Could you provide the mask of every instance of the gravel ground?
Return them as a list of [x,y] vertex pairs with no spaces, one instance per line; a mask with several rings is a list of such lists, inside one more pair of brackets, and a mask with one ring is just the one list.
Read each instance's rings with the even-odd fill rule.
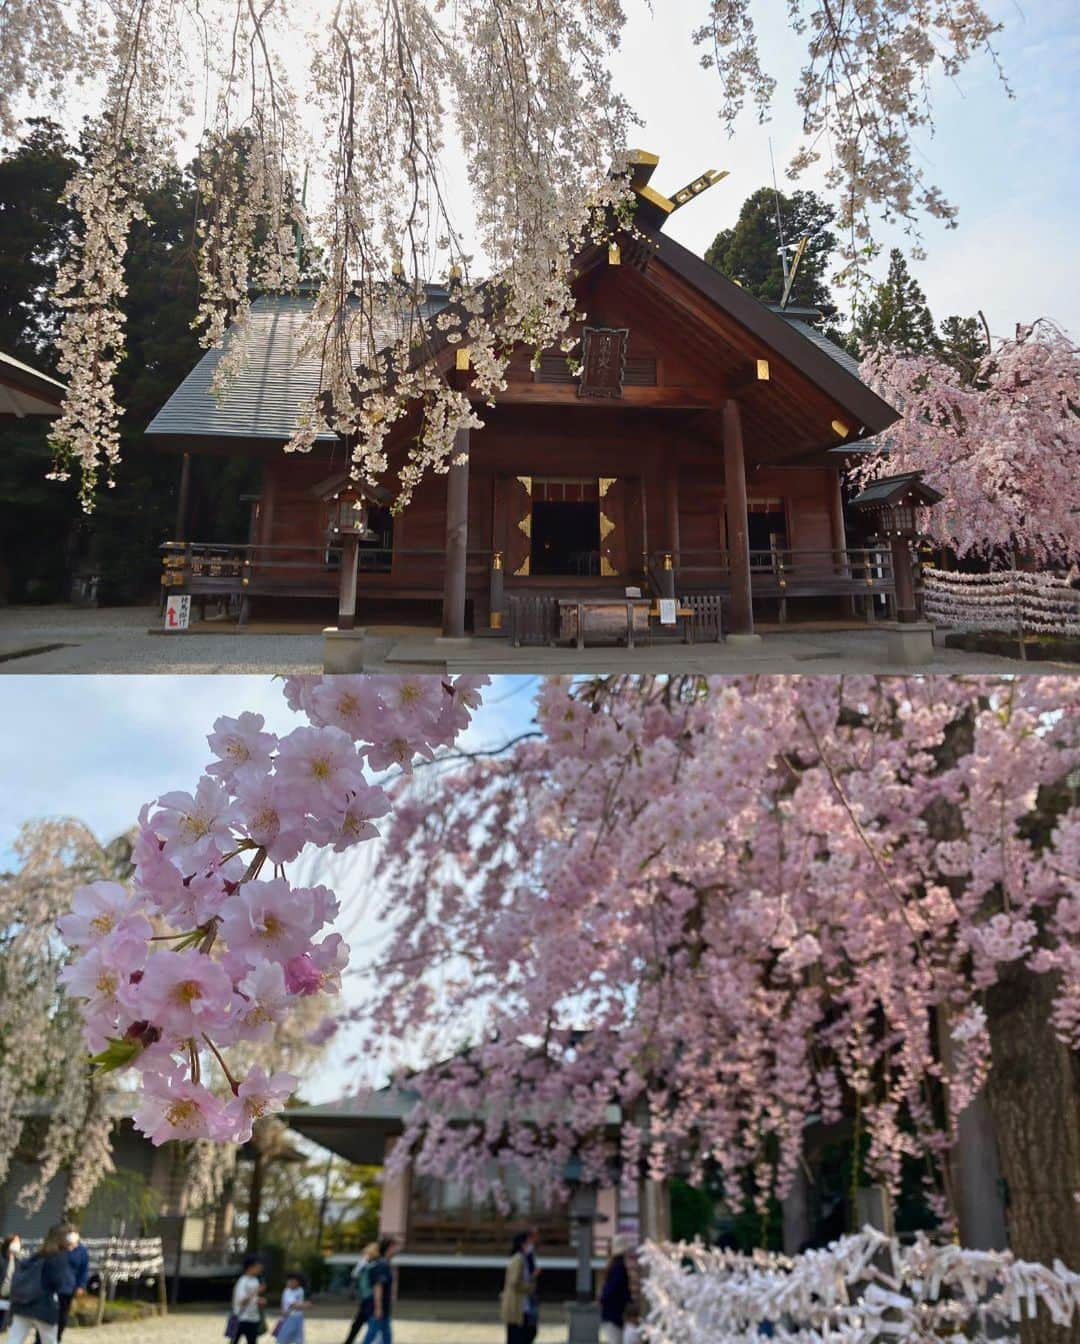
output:
[[62,607],[12,607],[0,609],[0,673],[16,674],[57,673],[90,673],[235,674],[269,672],[293,673],[322,671],[322,636],[307,634],[161,634],[148,632],[160,624],[157,606],[90,610]]
[[[635,649],[513,649],[506,642],[480,638],[456,648],[438,644],[430,637],[384,627],[371,630],[363,648],[367,671],[494,672],[525,675],[551,672],[680,671],[735,675],[750,673],[828,675],[840,673],[905,674],[915,671],[947,674],[1000,673],[1078,674],[1078,665],[970,654],[938,647],[931,663],[916,669],[889,664],[883,628],[815,629],[806,626],[781,633],[769,629],[757,648],[736,650],[727,645],[651,646]],[[157,607],[86,609],[55,606],[0,608],[0,674],[81,673],[223,674],[321,672],[323,655],[323,637],[309,628],[304,633],[237,631],[235,625],[205,633],[163,634]]]
[[[90,1330],[69,1328],[64,1337],[72,1344],[85,1340],[87,1344],[221,1344],[225,1313],[199,1314],[182,1312],[165,1317],[132,1323],[114,1323]],[[393,1344],[504,1344],[505,1328],[496,1323],[476,1323],[454,1320],[430,1319],[398,1319],[393,1324]],[[307,1321],[306,1344],[343,1344],[348,1326],[348,1320],[342,1316],[334,1319],[317,1317]],[[562,1344],[568,1332],[565,1325],[555,1319],[541,1326],[537,1344]],[[271,1335],[262,1336],[266,1344],[272,1344]],[[554,1318],[555,1310],[548,1313]]]

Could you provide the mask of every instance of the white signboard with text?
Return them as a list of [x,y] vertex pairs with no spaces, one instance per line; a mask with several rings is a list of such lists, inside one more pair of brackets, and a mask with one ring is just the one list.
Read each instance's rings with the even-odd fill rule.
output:
[[175,595],[167,598],[165,614],[165,630],[185,630],[189,627],[191,599],[189,595]]

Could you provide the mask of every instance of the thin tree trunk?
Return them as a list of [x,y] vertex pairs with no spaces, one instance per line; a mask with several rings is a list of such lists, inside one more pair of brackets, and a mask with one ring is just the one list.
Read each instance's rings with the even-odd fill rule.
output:
[[267,1159],[259,1144],[255,1142],[250,1182],[247,1213],[247,1235],[246,1248],[248,1253],[256,1253],[259,1249],[259,1224],[261,1216],[261,1206]]
[[[1033,973],[1019,966],[1007,969],[986,997],[993,1059],[985,1094],[994,1120],[1001,1169],[1007,1187],[1009,1244],[1016,1257],[1050,1265],[1058,1258],[1071,1269],[1080,1268],[1080,1214],[1075,1197],[1080,1188],[1080,1059],[1055,1037],[1049,1019],[1057,978]],[[1024,1344],[1064,1344],[1068,1332],[1042,1318],[1024,1324],[1020,1333]]]

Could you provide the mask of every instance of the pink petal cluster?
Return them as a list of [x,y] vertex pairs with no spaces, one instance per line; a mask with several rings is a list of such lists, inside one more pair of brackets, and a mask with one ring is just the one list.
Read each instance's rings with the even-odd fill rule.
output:
[[[328,931],[340,907],[329,888],[293,886],[283,868],[308,845],[340,851],[379,834],[374,823],[391,809],[389,795],[366,775],[392,762],[407,772],[415,755],[431,757],[467,727],[485,678],[293,677],[285,682],[286,701],[309,721],[280,738],[266,731],[261,714],[218,719],[208,739],[214,757],[192,792],[169,792],[142,809],[133,853],[134,877],[130,890],[118,883],[96,882],[75,892],[71,912],[57,921],[61,935],[79,954],[62,973],[67,993],[80,1001],[87,1041],[104,1068],[134,1068],[141,1076],[136,1125],[157,1144],[171,1138],[246,1141],[256,1120],[281,1109],[298,1081],[292,1075],[253,1068],[240,1078],[229,1069],[228,1047],[268,1041],[301,997],[337,994],[350,950],[339,934]],[[206,1082],[216,1069],[223,1075],[223,1093]]]
[[892,405],[900,409],[903,417],[884,437],[889,455],[875,454],[855,470],[861,482],[878,475],[921,469],[928,484],[944,493],[945,499],[924,515],[927,534],[960,554],[1015,550],[1048,562],[1068,563],[1080,557],[1080,514],[1076,509],[1076,482],[1080,475],[1080,416],[1077,411],[1080,376],[1080,349],[1064,331],[1045,319],[1017,329],[1016,335],[988,351],[970,384],[954,369],[936,357],[882,349],[863,364],[862,375]]

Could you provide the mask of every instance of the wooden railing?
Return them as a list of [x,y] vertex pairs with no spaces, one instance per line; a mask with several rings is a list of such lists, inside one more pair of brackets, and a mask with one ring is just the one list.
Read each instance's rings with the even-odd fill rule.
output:
[[[162,590],[166,596],[171,592],[187,593],[200,598],[243,598],[249,596],[331,598],[337,596],[340,581],[341,545],[308,546],[241,543],[169,542],[161,547],[163,555]],[[375,582],[374,590],[389,595],[437,597],[442,592],[442,566],[446,551],[439,548],[403,547],[392,549],[361,546],[358,552],[358,569],[362,584],[365,577]],[[491,550],[469,550],[467,582],[470,592],[485,587],[490,566]]]
[[[839,597],[851,600],[862,599],[865,618],[872,621],[878,609],[877,599],[883,596],[890,607],[895,597],[891,555],[888,549],[872,547],[835,550],[770,549],[750,551],[750,576],[752,596],[756,599],[776,599],[781,621],[786,620],[788,599],[798,597]],[[679,553],[676,580],[680,593],[711,590],[726,597],[731,591],[731,569],[729,552],[718,548],[707,550],[684,549]]]
[[[515,1233],[527,1227],[537,1227],[540,1256],[569,1256],[574,1253],[576,1231],[565,1218],[537,1218],[526,1215],[517,1220],[475,1219],[413,1213],[403,1239],[407,1251],[422,1254],[508,1256],[511,1241]],[[364,1237],[336,1230],[325,1235],[322,1248],[324,1254],[358,1254],[366,1243]],[[607,1255],[612,1234],[598,1232],[594,1237],[594,1250],[597,1255]]]
[[[887,548],[853,548],[842,550],[814,550],[774,549],[749,551],[752,586],[819,584],[835,583],[892,589],[891,555]],[[679,554],[678,573],[683,582],[691,575],[701,575],[729,586],[731,572],[729,552],[718,548],[706,550],[683,549]]]

